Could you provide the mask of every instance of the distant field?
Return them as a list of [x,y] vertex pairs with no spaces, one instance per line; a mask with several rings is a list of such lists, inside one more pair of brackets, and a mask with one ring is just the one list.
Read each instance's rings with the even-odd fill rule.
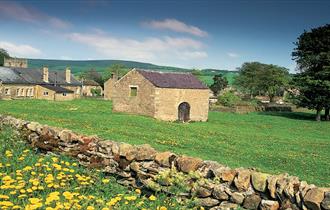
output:
[[[197,77],[205,84],[209,86],[213,84],[213,79],[214,75],[202,75]],[[233,84],[234,80],[234,78],[237,73],[227,72],[223,72],[225,73],[220,73],[228,80],[228,84],[231,85]]]
[[319,123],[313,121],[314,115],[307,113],[283,113],[279,114],[273,113],[266,114],[262,113],[241,114],[209,112],[209,122],[203,123],[198,122],[186,124],[163,122],[146,117],[123,114],[111,113],[111,102],[100,100],[77,100],[69,102],[58,102],[35,100],[16,100],[14,101],[0,101],[0,113],[13,115],[17,117],[36,121],[54,126],[69,128],[80,133],[89,134],[96,134],[104,138],[136,144],[148,143],[160,150],[170,150],[180,154],[184,154],[218,161],[231,167],[255,167],[265,172],[274,173],[280,173],[287,172],[292,175],[297,175],[302,179],[321,186],[330,186],[330,163],[329,159],[330,145],[330,124],[325,122]]

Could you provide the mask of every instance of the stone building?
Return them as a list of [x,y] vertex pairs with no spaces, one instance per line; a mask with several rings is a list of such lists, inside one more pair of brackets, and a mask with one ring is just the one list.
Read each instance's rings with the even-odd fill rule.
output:
[[114,87],[115,82],[119,79],[117,74],[112,74],[110,79],[107,80],[104,84],[104,99],[107,100],[112,100],[113,93]]
[[82,85],[82,95],[85,96],[96,96],[94,92],[95,92],[95,90],[99,92],[102,97],[103,93],[103,90],[101,86],[96,81],[92,80],[83,80],[81,81]]
[[207,121],[208,117],[209,103],[209,89],[199,81],[196,77],[191,74],[185,73],[167,73],[134,69],[113,84],[113,88],[111,91],[113,103],[113,112],[125,112],[154,117],[154,118],[167,121]]
[[2,64],[6,67],[10,67],[27,68],[28,66],[28,64],[27,59],[21,58],[4,58],[4,64]]
[[37,99],[58,100],[71,100],[75,98],[79,98],[81,93],[81,83],[73,77],[69,68],[63,71],[49,71],[47,67],[44,67],[40,69],[23,68],[13,67],[0,67],[0,83],[2,84],[0,87],[0,98],[5,99],[16,99],[33,98]]

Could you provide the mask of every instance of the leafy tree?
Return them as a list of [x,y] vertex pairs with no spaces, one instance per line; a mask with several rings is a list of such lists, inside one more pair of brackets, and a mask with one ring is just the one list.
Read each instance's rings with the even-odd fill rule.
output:
[[298,37],[298,41],[295,43],[296,47],[292,53],[293,59],[297,62],[299,73],[294,77],[293,83],[299,92],[296,97],[296,103],[298,106],[305,107],[316,110],[316,120],[321,121],[321,113],[324,108],[325,110],[325,119],[329,121],[330,95],[330,24],[313,29],[310,31],[305,31]]
[[94,89],[91,89],[91,92],[93,96],[101,96],[101,90],[96,88],[92,88]]
[[192,69],[191,71],[191,75],[192,73],[194,76],[198,76],[197,77],[202,75],[202,71],[198,69]]
[[235,95],[235,93],[231,91],[229,91],[227,92],[222,95],[218,97],[218,103],[224,106],[231,107],[235,107],[241,100],[241,98],[239,96]]
[[94,69],[91,69],[85,72],[80,75],[80,78],[87,80],[92,80],[96,81],[99,85],[103,87],[104,81],[101,74]]
[[4,64],[4,58],[10,58],[10,56],[6,50],[1,48],[0,49],[0,66],[3,66]]
[[270,102],[273,102],[276,95],[281,95],[288,84],[290,78],[288,69],[276,65],[259,63],[260,62],[247,62],[242,65],[239,69],[239,75],[235,78],[234,85],[238,87],[241,91],[250,94],[252,98],[252,96],[263,94],[268,95]]
[[122,76],[128,72],[125,67],[124,65],[120,64],[114,64],[110,66],[104,73],[103,77],[104,81],[106,81],[112,77],[113,75],[117,75],[118,77]]
[[215,96],[219,94],[221,90],[225,89],[228,85],[228,81],[227,80],[222,74],[218,74],[213,77],[213,83],[210,87],[210,88],[214,94]]

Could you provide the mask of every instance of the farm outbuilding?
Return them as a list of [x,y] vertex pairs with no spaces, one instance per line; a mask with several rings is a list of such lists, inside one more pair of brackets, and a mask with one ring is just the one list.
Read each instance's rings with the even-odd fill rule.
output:
[[[167,121],[207,121],[208,117],[209,103],[209,89],[203,84],[193,75],[189,73],[173,73],[133,69],[119,80],[114,82],[110,87],[112,88],[111,93],[113,104],[113,111],[118,112],[124,112],[148,116]],[[109,92],[109,90],[104,90]]]

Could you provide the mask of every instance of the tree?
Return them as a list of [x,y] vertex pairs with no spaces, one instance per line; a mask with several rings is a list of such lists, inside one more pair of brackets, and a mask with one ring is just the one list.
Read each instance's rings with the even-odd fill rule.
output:
[[249,62],[243,64],[239,69],[239,75],[235,79],[234,85],[238,87],[242,92],[248,93],[251,97],[257,95],[264,94],[268,96],[270,100],[270,102],[274,102],[275,96],[280,95],[284,92],[284,90],[288,84],[290,78],[288,69],[276,65],[259,63],[260,62]]
[[192,74],[197,77],[202,75],[202,71],[198,69],[195,69],[195,68],[191,70],[191,74]]
[[3,66],[4,64],[4,58],[10,58],[10,56],[6,50],[1,48],[0,49],[0,66]]
[[297,62],[299,73],[294,77],[293,83],[299,92],[296,97],[296,103],[298,106],[305,107],[316,110],[316,120],[321,121],[321,113],[324,108],[325,110],[325,119],[329,121],[330,95],[330,24],[312,29],[309,31],[304,31],[298,38],[297,42],[295,42],[296,47],[292,53],[293,59]]
[[94,69],[91,69],[85,72],[80,75],[80,78],[89,80],[93,80],[99,84],[99,85],[103,87],[104,81],[101,74]]
[[210,88],[216,97],[220,92],[220,91],[224,89],[228,86],[228,82],[226,78],[225,77],[224,78],[222,74],[218,74],[213,77],[213,83],[210,87]]
[[124,65],[120,64],[114,64],[110,66],[104,73],[103,77],[104,81],[106,81],[111,78],[112,78],[113,75],[117,75],[117,77],[122,76],[127,73],[127,71]]

